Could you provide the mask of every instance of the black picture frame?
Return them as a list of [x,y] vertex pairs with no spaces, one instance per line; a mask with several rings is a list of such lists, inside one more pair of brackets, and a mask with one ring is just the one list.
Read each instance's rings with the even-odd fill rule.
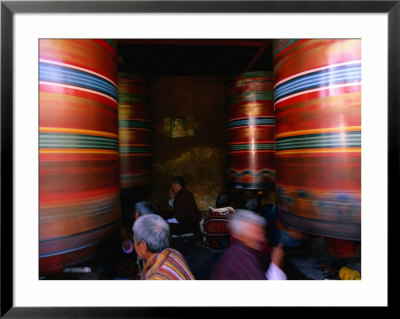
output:
[[[400,65],[400,36],[399,32],[400,16],[400,1],[285,1],[274,1],[1,1],[1,283],[1,318],[121,318],[150,317],[154,318],[165,317],[173,318],[182,317],[192,318],[191,313],[219,315],[225,317],[227,313],[224,307],[209,309],[195,309],[188,307],[151,308],[131,307],[116,308],[112,307],[14,307],[13,300],[13,164],[13,22],[13,14],[18,13],[114,13],[124,12],[155,13],[201,13],[241,12],[252,13],[261,12],[272,13],[388,13],[388,167],[388,172],[379,172],[388,174],[388,218],[399,212],[396,199],[399,186],[399,158],[400,128],[399,121]],[[309,310],[300,307],[290,307],[289,311],[297,316],[307,315]],[[248,308],[235,309],[235,315],[248,314]],[[390,310],[391,301],[389,297],[388,302],[389,307],[382,307],[381,310]],[[388,222],[388,237],[391,233],[389,227],[393,223]],[[388,253],[388,265],[390,265],[390,257]]]

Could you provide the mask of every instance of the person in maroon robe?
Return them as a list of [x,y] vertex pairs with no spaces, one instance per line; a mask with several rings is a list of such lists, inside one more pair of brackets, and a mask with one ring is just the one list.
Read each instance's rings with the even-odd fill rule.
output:
[[173,210],[173,214],[172,218],[167,220],[170,226],[171,235],[183,236],[188,235],[186,236],[194,235],[199,233],[199,222],[201,218],[201,214],[198,208],[193,195],[190,191],[185,188],[185,183],[182,177],[178,176],[173,178],[171,185],[172,190],[170,204],[172,204]]

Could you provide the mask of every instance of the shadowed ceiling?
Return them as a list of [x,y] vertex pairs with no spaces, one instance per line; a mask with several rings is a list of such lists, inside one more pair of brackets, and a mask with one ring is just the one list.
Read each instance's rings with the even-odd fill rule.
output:
[[242,40],[232,39],[217,39],[213,40],[205,39],[198,40],[194,39],[152,39],[147,40],[126,39],[118,41],[119,66],[119,71],[136,73],[145,76],[177,76],[181,75],[190,76],[230,76],[249,71],[272,71],[272,40],[256,39],[246,39]]

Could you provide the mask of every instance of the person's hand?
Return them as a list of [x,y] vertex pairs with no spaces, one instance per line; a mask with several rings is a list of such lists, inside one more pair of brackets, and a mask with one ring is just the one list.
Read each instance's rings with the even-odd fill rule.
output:
[[282,268],[283,264],[283,260],[284,254],[283,246],[284,245],[280,244],[279,245],[273,248],[271,255],[271,262],[275,264],[277,267]]
[[170,200],[171,198],[172,200],[175,196],[175,194],[172,188],[170,186],[169,191]]

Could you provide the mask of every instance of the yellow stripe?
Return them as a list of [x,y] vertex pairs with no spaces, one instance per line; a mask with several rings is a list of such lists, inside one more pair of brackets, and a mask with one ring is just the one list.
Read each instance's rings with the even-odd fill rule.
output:
[[289,136],[303,135],[310,134],[322,133],[335,132],[359,131],[361,131],[361,126],[349,126],[349,127],[329,128],[316,129],[302,130],[294,131],[278,134],[277,133],[276,138],[279,138]]
[[118,135],[113,133],[103,132],[105,131],[87,130],[80,129],[64,128],[60,128],[44,127],[40,127],[39,130],[41,132],[46,132],[63,133],[67,133],[80,134],[98,136],[102,136],[114,138],[118,138]]
[[40,148],[39,153],[43,154],[56,153],[82,153],[101,154],[111,154],[118,155],[118,151],[112,150],[91,149],[41,149]]
[[338,148],[328,149],[324,149],[320,148],[322,149],[310,149],[296,150],[292,150],[278,151],[277,150],[276,155],[297,154],[308,153],[338,153],[353,152],[357,152],[361,153],[361,148]]

